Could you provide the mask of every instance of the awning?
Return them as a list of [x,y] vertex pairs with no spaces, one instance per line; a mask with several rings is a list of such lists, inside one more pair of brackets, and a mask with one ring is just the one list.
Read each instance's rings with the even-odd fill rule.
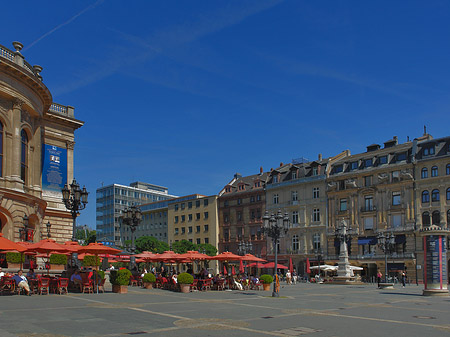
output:
[[376,245],[377,243],[377,237],[360,237],[362,238],[358,238],[358,245]]

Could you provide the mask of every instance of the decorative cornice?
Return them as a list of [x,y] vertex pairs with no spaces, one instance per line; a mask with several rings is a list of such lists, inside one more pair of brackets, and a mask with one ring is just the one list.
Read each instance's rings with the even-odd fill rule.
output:
[[71,141],[66,141],[66,143],[67,149],[74,150],[75,142]]
[[13,109],[19,109],[21,110],[24,103],[24,101],[18,98],[15,98],[13,101]]

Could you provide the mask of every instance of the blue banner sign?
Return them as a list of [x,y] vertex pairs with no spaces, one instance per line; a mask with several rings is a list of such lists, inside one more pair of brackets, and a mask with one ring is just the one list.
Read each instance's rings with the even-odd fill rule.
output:
[[425,289],[447,289],[447,275],[446,246],[446,242],[445,237],[438,235],[430,235],[424,237],[424,244],[425,262],[426,266],[424,270],[425,282]]
[[61,193],[62,189],[67,182],[67,149],[57,147],[52,145],[44,144],[43,153],[42,187],[43,190],[49,192],[56,192]]

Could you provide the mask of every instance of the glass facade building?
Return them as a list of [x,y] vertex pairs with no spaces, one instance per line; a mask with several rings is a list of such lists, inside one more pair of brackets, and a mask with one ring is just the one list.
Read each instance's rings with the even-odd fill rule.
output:
[[144,204],[167,200],[176,197],[168,194],[168,188],[143,182],[134,182],[128,186],[117,184],[108,185],[97,189],[96,194],[96,221],[97,241],[107,245],[118,246],[122,246],[127,237],[127,231],[120,227],[120,220],[121,212],[127,207],[134,205],[138,206]]

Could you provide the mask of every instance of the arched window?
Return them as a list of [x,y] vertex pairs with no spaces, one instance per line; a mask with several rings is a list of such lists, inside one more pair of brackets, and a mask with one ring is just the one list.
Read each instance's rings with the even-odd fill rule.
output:
[[433,177],[437,177],[438,175],[438,168],[437,166],[433,166],[431,169],[431,176]]
[[440,201],[440,196],[439,191],[440,190],[436,189],[432,191],[431,200],[433,202]]
[[421,172],[421,176],[422,180],[424,178],[428,178],[428,169],[426,168],[422,168]]
[[430,200],[429,192],[426,190],[422,192],[422,203],[428,203]]
[[27,157],[28,149],[28,136],[25,130],[22,129],[21,134],[21,178],[26,184],[27,172],[27,164],[28,155]]
[[3,125],[0,121],[0,177],[4,176],[3,175]]
[[446,175],[450,175],[450,164],[447,164],[446,167]]
[[446,192],[446,200],[450,200],[450,188],[448,188]]
[[422,215],[422,225],[425,226],[429,226],[430,224],[430,216],[429,212],[424,212]]
[[440,223],[440,212],[438,211],[434,211],[432,214],[432,224],[435,225],[439,225]]

